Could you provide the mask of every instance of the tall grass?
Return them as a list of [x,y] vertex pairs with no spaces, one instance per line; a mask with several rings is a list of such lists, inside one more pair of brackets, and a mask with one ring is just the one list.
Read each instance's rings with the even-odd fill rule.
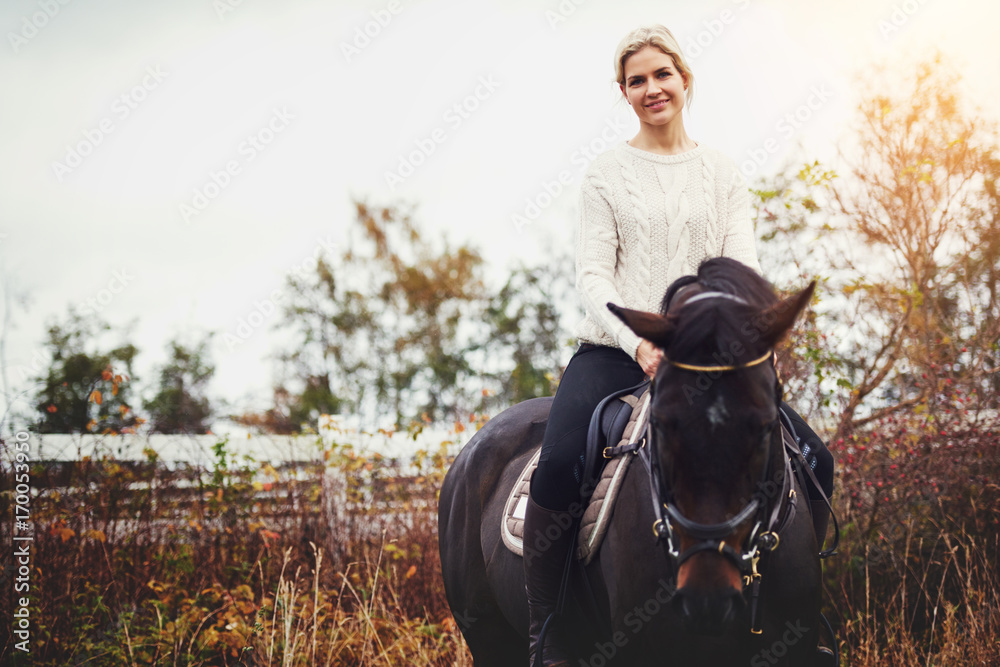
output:
[[[274,469],[269,464],[233,463],[223,440],[216,448],[216,464],[209,470],[169,471],[151,451],[142,465],[106,458],[82,460],[61,475],[57,487],[42,488],[32,500],[32,520],[35,526],[31,655],[12,650],[10,609],[5,605],[2,663],[42,665],[451,665],[464,654],[463,642],[444,601],[436,537],[436,494],[448,462],[444,450],[422,454],[407,465],[375,455],[362,455],[349,446],[317,447],[316,462],[304,469]],[[47,466],[38,463],[32,473],[38,485],[45,483]],[[12,515],[12,497],[6,492],[0,499],[8,516]],[[10,544],[10,522],[4,523],[2,538]]]
[[888,417],[866,432],[833,444],[840,466],[837,507],[844,525],[841,553],[826,566],[825,587],[832,615],[838,621],[848,664],[897,666],[962,665],[1000,665],[1000,440],[995,425],[973,422],[963,410],[946,410],[932,415],[920,412]]
[[[218,446],[216,464],[207,470],[169,471],[151,451],[141,465],[104,458],[79,462],[53,487],[42,489],[32,501],[35,542],[32,581],[32,653],[26,658],[11,647],[9,607],[4,606],[3,664],[66,665],[435,665],[471,665],[471,659],[444,599],[436,534],[436,495],[449,462],[445,449],[420,454],[410,468],[376,455],[364,455],[347,446],[317,447],[316,462],[296,471],[251,462],[233,463],[223,440]],[[824,565],[825,610],[838,630],[846,666],[1000,665],[1000,438],[996,430],[953,416],[943,419],[913,414],[889,418],[832,446],[839,465],[836,505],[844,527],[840,553]],[[11,517],[11,495],[5,491],[0,502]],[[44,481],[45,467],[38,464],[32,475]],[[2,539],[9,544],[10,522],[4,522]]]

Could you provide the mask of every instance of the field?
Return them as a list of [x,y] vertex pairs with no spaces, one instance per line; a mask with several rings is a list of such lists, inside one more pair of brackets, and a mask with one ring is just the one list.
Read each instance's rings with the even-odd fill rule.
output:
[[[31,575],[31,654],[15,650],[10,607],[5,605],[2,661],[6,664],[68,665],[472,665],[443,596],[436,539],[435,497],[449,462],[449,441],[433,452],[421,452],[409,466],[344,445],[316,446],[316,462],[293,469],[246,461],[234,463],[223,441],[216,446],[214,465],[184,473],[170,472],[151,450],[145,461],[128,463],[108,457],[86,459],[64,470],[57,481],[36,463],[31,511],[35,537]],[[954,411],[937,418],[915,415],[888,417],[863,434],[830,444],[839,465],[836,502],[843,529],[840,553],[825,565],[826,613],[837,629],[846,666],[1000,665],[1000,485],[1000,437]],[[13,516],[13,494],[3,493],[4,512]],[[4,541],[9,544],[11,522],[3,523]]]

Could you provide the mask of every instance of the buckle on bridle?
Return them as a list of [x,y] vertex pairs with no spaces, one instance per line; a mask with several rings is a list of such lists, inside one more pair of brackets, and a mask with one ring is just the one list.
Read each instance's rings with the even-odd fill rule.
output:
[[778,534],[772,531],[768,531],[761,534],[758,540],[761,547],[769,552],[772,552],[777,549],[780,543],[780,538]]
[[666,548],[668,555],[675,559],[680,556],[680,552],[674,544],[672,528],[668,520],[662,519],[656,519],[653,524],[653,532],[657,542],[663,539],[666,543]]

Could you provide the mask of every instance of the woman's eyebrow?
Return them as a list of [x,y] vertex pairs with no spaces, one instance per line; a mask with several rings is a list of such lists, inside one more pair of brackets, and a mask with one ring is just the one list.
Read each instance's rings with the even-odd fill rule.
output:
[[[655,74],[665,71],[673,71],[673,69],[670,65],[666,65],[658,69],[653,72]],[[646,75],[642,74],[636,74],[629,77],[628,76],[628,80],[632,80],[642,78]]]

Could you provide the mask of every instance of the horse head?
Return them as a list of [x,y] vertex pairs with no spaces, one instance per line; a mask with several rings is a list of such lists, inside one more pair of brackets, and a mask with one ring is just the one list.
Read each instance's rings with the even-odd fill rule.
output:
[[676,566],[677,589],[671,604],[694,631],[704,634],[722,634],[744,605],[744,580],[754,575],[758,550],[769,547],[766,522],[782,499],[774,491],[774,480],[785,472],[778,413],[782,389],[773,362],[773,351],[811,298],[815,284],[781,301],[766,280],[735,260],[716,258],[702,263],[696,276],[676,281],[666,293],[659,315],[608,305],[630,329],[662,350],[663,356],[654,379],[650,410],[649,437],[653,493],[659,493],[656,530]]

